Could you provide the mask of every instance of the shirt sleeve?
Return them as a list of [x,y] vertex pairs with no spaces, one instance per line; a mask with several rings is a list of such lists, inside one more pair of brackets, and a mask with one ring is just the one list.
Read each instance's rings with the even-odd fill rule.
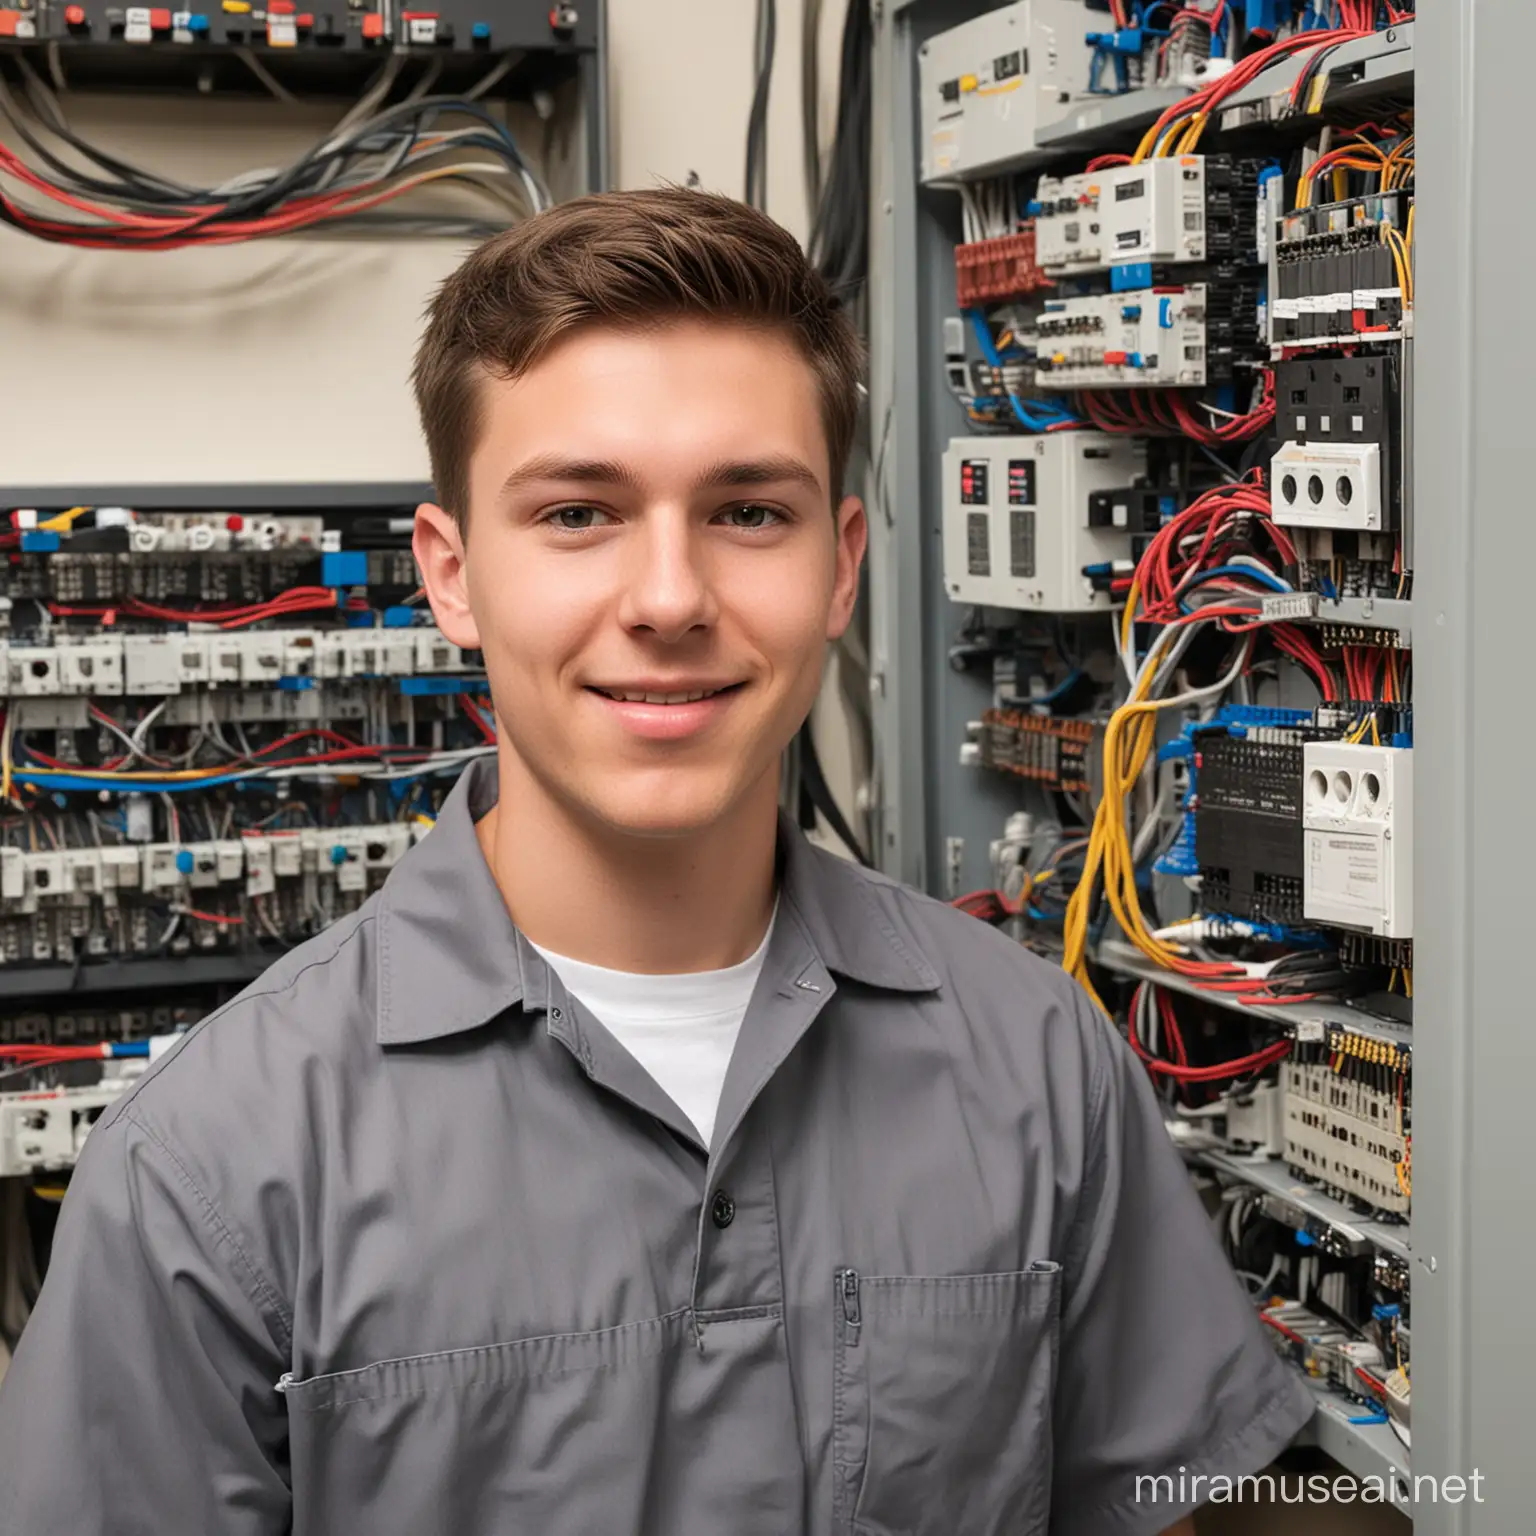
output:
[[1079,1006],[1096,1065],[1091,1091],[1079,1204],[1066,1245],[1054,1429],[1053,1536],[1139,1536],[1162,1532],[1210,1497],[1210,1477],[1250,1475],[1265,1467],[1311,1417],[1314,1405],[1302,1382],[1261,1336],[1261,1325],[1221,1249],[1193,1184],[1169,1137],[1146,1074],[1114,1027],[1084,998]]
[[271,1289],[168,1143],[133,1115],[130,1108],[92,1130],[63,1203],[44,1286],[0,1389],[0,1536],[92,1536],[108,1532],[156,1532],[158,1536],[274,1536],[289,1529],[290,1496],[286,1476],[286,1411],[274,1385],[285,1365],[281,1344],[288,1325]]

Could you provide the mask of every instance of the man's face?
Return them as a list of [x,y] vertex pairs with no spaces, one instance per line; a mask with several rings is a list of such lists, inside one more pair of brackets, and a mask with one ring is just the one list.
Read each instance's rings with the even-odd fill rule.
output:
[[779,757],[813,705],[827,647],[850,623],[866,536],[865,514],[856,497],[831,510],[828,454],[813,371],[786,338],[740,326],[683,321],[647,331],[576,331],[520,379],[484,382],[485,427],[470,464],[468,535],[435,506],[419,510],[415,546],[438,623],[450,641],[484,650],[503,748],[512,770],[588,822],[617,833],[683,835],[716,824],[751,794],[775,795]]

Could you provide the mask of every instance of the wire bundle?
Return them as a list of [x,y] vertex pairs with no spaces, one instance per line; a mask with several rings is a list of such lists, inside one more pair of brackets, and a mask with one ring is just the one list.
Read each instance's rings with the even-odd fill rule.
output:
[[[376,111],[376,87],[331,134],[283,168],[252,170],[214,187],[194,187],[132,164],[94,145],[72,130],[57,102],[22,58],[30,119],[0,76],[0,115],[30,153],[30,159],[0,143],[0,221],[48,241],[89,248],[157,250],[241,242],[346,221],[371,221],[443,233],[484,234],[518,216],[550,206],[550,195],[523,158],[509,130],[476,96],[492,76],[461,97],[423,95]],[[429,183],[450,179],[489,191],[501,199],[505,213],[498,220],[375,216],[371,211]],[[45,211],[54,203],[84,218],[56,217]],[[24,189],[20,199],[6,190],[7,182]],[[508,197],[507,177],[519,188]]]
[[[1102,894],[1122,932],[1155,964],[1200,982],[1234,981],[1261,1000],[1269,993],[1267,971],[1237,962],[1192,959],[1177,942],[1160,936],[1146,924],[1136,886],[1137,859],[1128,824],[1128,804],[1155,748],[1158,713],[1213,703],[1252,665],[1257,630],[1267,630],[1279,647],[1327,680],[1326,668],[1309,639],[1292,625],[1263,619],[1262,594],[1291,589],[1275,567],[1292,564],[1295,553],[1284,531],[1269,521],[1267,498],[1257,477],[1206,492],[1160,530],[1144,553],[1126,593],[1119,638],[1121,661],[1130,682],[1130,696],[1106,722],[1103,752],[1103,792],[1096,809],[1082,874],[1066,910],[1064,967],[1096,997],[1087,968],[1092,913]],[[1211,629],[1233,635],[1237,643],[1216,682],[1168,694],[1194,636]],[[1135,627],[1138,616],[1160,626],[1144,657],[1136,656]]]
[[[1268,431],[1274,420],[1273,371],[1264,369],[1259,401],[1246,413],[1227,412],[1201,399],[1189,400],[1179,392],[1131,390],[1121,394],[1093,391],[1082,392],[1072,397],[1073,408],[1100,430],[1117,433],[1176,435],[1210,448],[1246,442]],[[1211,420],[1203,423],[1193,411],[1203,411]]]
[[844,304],[860,308],[868,274],[870,154],[870,126],[872,110],[873,11],[867,3],[849,5],[842,34],[836,123],[826,175],[814,200],[814,214],[808,246],[809,257]]
[[89,617],[110,622],[116,617],[145,618],[175,623],[210,623],[222,630],[240,629],[267,620],[306,612],[333,611],[337,608],[337,593],[333,588],[317,587],[293,587],[266,602],[256,604],[178,609],[149,603],[140,599],[130,599],[114,607],[48,604],[48,612],[55,618]]
[[[1143,160],[1193,152],[1211,117],[1227,99],[1238,93],[1266,69],[1302,51],[1328,48],[1372,33],[1369,26],[1346,25],[1334,30],[1299,32],[1246,56],[1225,74],[1167,109],[1146,133],[1131,159],[1135,164]],[[1310,74],[1303,68],[1292,88],[1291,99],[1295,106]]]
[[[130,747],[128,753],[95,766],[63,762],[16,741],[14,713],[8,714],[0,731],[0,803],[11,800],[18,784],[37,791],[193,793],[223,785],[301,778],[329,778],[341,773],[363,780],[401,780],[461,767],[471,759],[494,752],[494,744],[443,751],[383,742],[362,742],[330,729],[312,728],[290,733],[256,750],[241,750],[207,737],[196,744],[196,751],[217,752],[219,760],[192,767],[172,767],[147,755],[143,744],[159,708],[130,729],[96,707],[92,718]],[[305,752],[278,755],[302,742],[307,744]],[[129,766],[140,759],[153,765],[140,770]]]
[[[1152,1075],[1170,1079],[1181,1084],[1209,1084],[1230,1082],[1259,1074],[1291,1053],[1292,1041],[1284,1039],[1237,1058],[1210,1064],[1192,1064],[1172,999],[1166,989],[1145,982],[1137,986],[1128,1011],[1128,1040],[1134,1052]],[[1156,1019],[1171,1059],[1153,1049],[1146,1038],[1150,1010],[1155,1010]]]

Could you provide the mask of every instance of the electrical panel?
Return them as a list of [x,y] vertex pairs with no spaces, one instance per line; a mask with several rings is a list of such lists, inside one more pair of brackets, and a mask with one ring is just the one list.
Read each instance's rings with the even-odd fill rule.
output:
[[495,731],[480,659],[457,648],[430,622],[409,544],[410,514],[185,512],[85,507],[13,512],[0,542],[9,547],[7,595],[0,605],[0,689],[5,784],[27,809],[0,827],[0,968],[161,960],[196,954],[246,958],[257,967],[365,900],[429,825],[464,761],[493,750]]
[[946,589],[957,601],[1018,609],[1066,613],[1108,608],[1107,594],[1090,584],[1091,568],[1127,559],[1131,544],[1127,531],[1091,522],[1089,500],[1094,492],[1123,485],[1141,471],[1145,451],[1133,443],[1098,434],[1078,433],[1001,439],[963,438],[952,440],[944,457],[944,549]]
[[922,143],[922,180],[943,185],[1005,169],[1031,150],[1036,129],[1059,118],[1071,102],[1088,94],[1090,61],[1082,45],[1085,13],[1080,0],[1017,0],[931,38],[919,52],[919,88]]
[[[951,603],[924,644],[950,662],[922,682],[962,769],[984,776],[999,835],[976,847],[977,806],[944,774],[926,794],[921,832],[934,892],[1064,967],[1116,1021],[1157,1093],[1172,1140],[1221,1187],[1224,1245],[1282,1351],[1310,1374],[1333,1412],[1407,1428],[1412,1141],[1414,636],[1428,621],[1413,609],[1413,342],[1414,120],[1393,8],[1346,6],[1338,19],[1292,0],[1160,9],[1120,0],[1080,8],[1091,105],[1075,102],[1000,129],[981,92],[1002,10],[916,46],[922,119],[913,177],[942,194],[917,197],[919,292],[945,292],[947,271],[928,272],[936,232],[952,237],[957,306],[933,348],[938,402],[911,410],[898,372],[891,431],[923,434],[942,475],[941,519],[893,485],[892,506],[918,521]],[[1068,458],[1073,444],[1120,445],[1126,459],[1066,496],[1068,545],[1051,592],[1023,592],[1013,564],[1044,557],[1039,523],[1009,520],[1008,466],[1035,450]]]
[[1254,261],[1258,221],[1257,164],[1224,156],[1189,155],[1103,169],[1062,178],[1042,177],[1030,206],[1035,220],[1036,261],[1051,275],[1090,274],[1119,266],[1196,264],[1211,261]]

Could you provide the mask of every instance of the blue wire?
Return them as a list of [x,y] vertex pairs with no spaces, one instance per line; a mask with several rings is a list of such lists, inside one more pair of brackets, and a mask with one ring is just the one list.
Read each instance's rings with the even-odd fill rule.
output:
[[1084,675],[1081,669],[1074,669],[1063,681],[1050,691],[1042,695],[1028,697],[1024,702],[1033,705],[1053,702],[1063,696],[1073,688]]
[[[1242,576],[1250,578],[1276,592],[1286,593],[1294,590],[1285,583],[1271,574],[1250,566],[1222,566],[1203,572],[1185,585],[1183,591],[1202,585],[1214,579],[1226,576]],[[1184,603],[1181,594],[1180,607],[1183,612],[1193,611]]]
[[[31,769],[18,764],[12,769],[15,782],[35,784],[42,788],[55,791],[95,793],[103,791],[120,794],[140,792],[159,793],[195,793],[216,785],[231,783],[266,783],[259,769],[249,769],[188,781],[177,780],[85,778],[68,775],[56,770]],[[400,772],[384,783],[420,778],[462,767],[461,763],[425,765],[409,772]],[[342,763],[335,766],[336,773],[345,773],[348,765]]]
[[991,334],[990,328],[983,313],[978,309],[970,309],[965,312],[984,359],[993,367],[1002,367],[1001,359]]
[[[1069,422],[1077,424],[1078,420],[1057,403],[1050,401],[1031,402],[1032,414],[1016,394],[1011,393],[1006,396],[1015,417],[1027,431],[1038,434],[1057,424]],[[989,366],[1001,370],[1004,363],[992,336],[990,327],[982,311],[974,308],[965,311],[980,351]]]

